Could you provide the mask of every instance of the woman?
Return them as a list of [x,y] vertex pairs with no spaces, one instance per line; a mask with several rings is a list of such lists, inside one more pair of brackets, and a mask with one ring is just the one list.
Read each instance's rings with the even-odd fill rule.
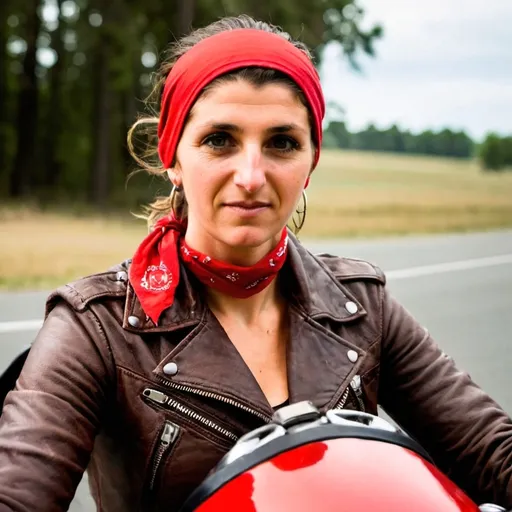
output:
[[307,50],[278,29],[244,16],[224,19],[191,34],[176,44],[163,68],[159,85],[161,110],[158,122],[158,169],[144,164],[150,172],[167,173],[173,186],[172,196],[153,203],[149,219],[152,230],[136,251],[132,261],[61,288],[49,297],[45,323],[35,342],[15,390],[8,395],[0,425],[0,510],[65,510],[87,465],[92,493],[101,511],[176,510],[240,435],[267,422],[282,403],[310,400],[322,410],[346,407],[376,413],[378,403],[419,440],[445,472],[479,502],[490,501],[512,506],[512,423],[505,413],[443,354],[425,330],[387,294],[383,272],[366,262],[329,256],[313,257],[285,228],[307,186],[320,154],[324,105],[319,80]]

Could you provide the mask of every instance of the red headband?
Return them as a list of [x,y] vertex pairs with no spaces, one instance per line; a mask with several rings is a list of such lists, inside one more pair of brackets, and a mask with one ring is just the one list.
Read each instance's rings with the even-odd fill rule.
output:
[[176,150],[187,115],[205,86],[221,75],[244,67],[262,67],[281,71],[290,77],[304,93],[313,116],[313,135],[317,146],[314,167],[318,162],[322,138],[322,122],[325,111],[324,99],[318,74],[314,66],[306,54],[280,36],[260,30],[252,29],[237,29],[220,33],[203,40],[198,43],[177,60],[167,78],[163,92],[160,119],[158,130],[159,144],[159,156],[165,168],[170,168],[174,160]]

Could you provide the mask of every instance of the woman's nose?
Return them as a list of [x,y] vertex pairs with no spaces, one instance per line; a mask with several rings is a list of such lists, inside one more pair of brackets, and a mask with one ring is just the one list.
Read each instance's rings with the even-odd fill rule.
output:
[[240,158],[237,159],[234,177],[234,181],[237,186],[244,188],[247,192],[252,193],[256,192],[265,184],[266,180],[264,165],[264,158],[261,149],[259,145],[253,144],[255,145],[249,145],[239,154]]

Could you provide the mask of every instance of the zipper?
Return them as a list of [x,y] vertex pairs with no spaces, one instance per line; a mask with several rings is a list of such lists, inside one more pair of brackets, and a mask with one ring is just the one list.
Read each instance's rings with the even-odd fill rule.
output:
[[341,398],[334,408],[336,410],[343,409],[347,401],[349,392],[349,387],[347,387]]
[[173,399],[171,397],[160,391],[149,388],[143,390],[143,394],[148,400],[161,406],[175,410],[188,417],[198,422],[216,432],[233,441],[237,441],[239,437],[206,417],[199,414],[198,413]]
[[361,378],[358,374],[351,380],[350,384],[345,391],[337,404],[334,408],[336,410],[343,409],[345,406],[349,396],[351,389],[355,396],[361,412],[365,412],[365,409],[361,384]]
[[361,412],[365,412],[365,407],[363,399],[363,395],[361,383],[361,377],[357,374],[352,380],[350,384],[350,386],[353,391],[355,395]]
[[173,444],[177,438],[180,430],[179,426],[169,421],[165,421],[164,428],[160,437],[159,443],[153,459],[150,483],[149,488],[153,490],[154,485],[159,466],[163,457],[166,452]]
[[203,397],[218,400],[241,409],[256,416],[267,423],[270,423],[272,419],[271,417],[248,407],[241,403],[229,398],[211,392],[193,388],[183,385],[174,383],[167,380],[160,376],[158,376],[159,378],[165,386],[184,392],[196,394]]

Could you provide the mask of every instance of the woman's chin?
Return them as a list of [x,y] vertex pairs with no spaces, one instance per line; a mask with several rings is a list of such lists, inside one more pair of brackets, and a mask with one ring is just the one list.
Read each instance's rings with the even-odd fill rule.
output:
[[222,234],[222,240],[225,244],[237,249],[248,248],[257,248],[263,245],[268,245],[268,251],[272,250],[275,245],[279,242],[281,236],[282,228],[274,228],[267,226],[244,225],[235,227],[226,228]]

